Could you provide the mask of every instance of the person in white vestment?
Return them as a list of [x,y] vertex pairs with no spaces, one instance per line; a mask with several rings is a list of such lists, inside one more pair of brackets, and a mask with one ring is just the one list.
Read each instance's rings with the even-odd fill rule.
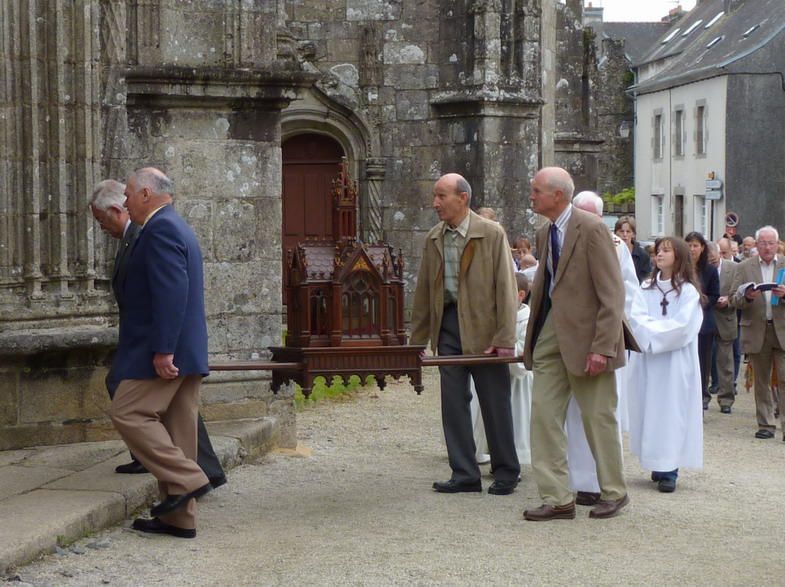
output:
[[668,494],[675,490],[680,467],[702,468],[703,459],[703,437],[702,400],[698,351],[698,336],[703,320],[699,279],[693,270],[688,247],[683,240],[667,236],[655,242],[656,264],[652,279],[644,282],[631,310],[630,323],[642,353],[633,353],[628,368],[630,427],[630,452],[639,457],[641,466],[652,471],[651,480],[658,482],[658,490]]
[[[568,465],[571,489],[577,492],[576,505],[595,505],[600,500],[600,489],[596,469],[596,463],[586,438],[580,409],[574,395],[569,402],[565,426],[568,444]],[[640,287],[635,267],[629,248],[623,240],[611,233],[615,245],[625,287],[625,316],[629,316],[633,299]],[[615,369],[616,387],[619,400],[616,415],[621,427],[620,432],[628,430],[627,388],[627,367]],[[583,191],[573,198],[573,206],[603,217],[603,200],[595,192]]]
[[[509,363],[511,386],[511,403],[515,446],[520,464],[531,464],[530,439],[530,423],[532,372],[527,370],[521,362]],[[523,301],[529,293],[529,285],[528,280],[524,274],[519,272],[515,276],[518,290],[519,302],[516,329],[516,344],[515,349],[516,355],[522,355],[530,309]],[[490,459],[484,424],[478,403],[473,381],[470,386],[472,394],[471,408],[477,463],[487,463]]]

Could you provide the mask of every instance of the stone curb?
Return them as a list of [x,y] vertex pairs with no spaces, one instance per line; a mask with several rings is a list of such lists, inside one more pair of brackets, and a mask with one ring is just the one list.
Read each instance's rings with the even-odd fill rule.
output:
[[[114,472],[115,466],[128,461],[127,451],[121,441],[37,447],[0,453],[0,544],[0,573],[5,574],[9,568],[26,563],[40,555],[54,552],[57,545],[70,543],[91,533],[122,522],[135,512],[149,506],[158,496],[157,482],[152,475],[119,475]],[[216,453],[227,471],[250,458],[256,458],[274,448],[278,428],[276,418],[269,418],[207,423]]]

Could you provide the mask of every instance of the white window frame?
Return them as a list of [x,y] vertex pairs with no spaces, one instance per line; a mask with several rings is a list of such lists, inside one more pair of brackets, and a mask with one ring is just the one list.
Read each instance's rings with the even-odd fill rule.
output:
[[654,113],[653,124],[653,159],[658,160],[664,158],[664,118],[662,112],[659,111]]
[[709,229],[710,213],[709,208],[711,201],[706,199],[704,195],[694,195],[694,218],[693,222],[694,230],[703,234],[706,239],[709,240]]
[[686,129],[685,120],[685,112],[683,107],[678,107],[674,112],[674,157],[682,157],[685,155],[686,147],[685,133]]
[[707,136],[708,132],[707,115],[707,107],[704,101],[697,103],[695,112],[696,126],[695,134],[696,152],[697,155],[704,156],[707,154]]
[[664,195],[660,194],[653,194],[652,199],[652,234],[655,236],[663,236],[665,231],[664,230]]

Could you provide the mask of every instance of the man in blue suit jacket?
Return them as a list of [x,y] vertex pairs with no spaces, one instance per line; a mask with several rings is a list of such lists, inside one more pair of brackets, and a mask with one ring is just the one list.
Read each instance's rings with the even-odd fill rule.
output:
[[136,519],[132,527],[142,531],[191,538],[195,536],[195,499],[211,490],[208,478],[196,463],[198,403],[202,377],[208,374],[207,332],[204,305],[202,254],[194,232],[172,206],[173,183],[158,169],[146,168],[133,172],[127,181],[125,205],[132,221],[143,226],[131,251],[122,288],[121,330],[115,372],[120,382],[112,402],[110,416],[122,438],[139,461],[158,479],[161,502],[151,508],[152,519]]
[[[128,211],[124,208],[126,185],[111,179],[99,182],[95,187],[89,205],[92,214],[101,228],[119,241],[112,272],[111,287],[121,312],[123,307],[123,290],[130,252],[141,228],[139,224],[131,222]],[[208,477],[214,489],[228,482],[224,471],[213,447],[201,415],[197,418],[198,440],[197,462]],[[148,473],[143,465],[132,455],[132,462],[115,467],[116,472],[129,474]],[[111,400],[120,382],[115,375],[114,364],[107,374],[105,382]],[[120,322],[120,330],[124,326]]]

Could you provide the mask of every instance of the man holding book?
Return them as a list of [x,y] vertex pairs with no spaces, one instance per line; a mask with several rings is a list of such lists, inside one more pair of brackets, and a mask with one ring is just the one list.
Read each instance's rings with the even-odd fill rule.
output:
[[[742,261],[738,266],[731,290],[732,305],[741,310],[741,340],[743,351],[749,354],[755,378],[754,386],[758,429],[755,436],[762,439],[773,438],[776,430],[774,402],[771,391],[772,365],[776,366],[779,377],[785,376],[785,302],[780,305],[779,300],[785,293],[785,286],[778,277],[781,271],[785,274],[785,257],[777,254],[778,232],[771,226],[765,226],[756,231],[755,244],[759,255]],[[785,393],[779,393],[781,425],[785,431]],[[754,284],[771,284],[773,281],[781,284],[773,287],[758,287]]]

